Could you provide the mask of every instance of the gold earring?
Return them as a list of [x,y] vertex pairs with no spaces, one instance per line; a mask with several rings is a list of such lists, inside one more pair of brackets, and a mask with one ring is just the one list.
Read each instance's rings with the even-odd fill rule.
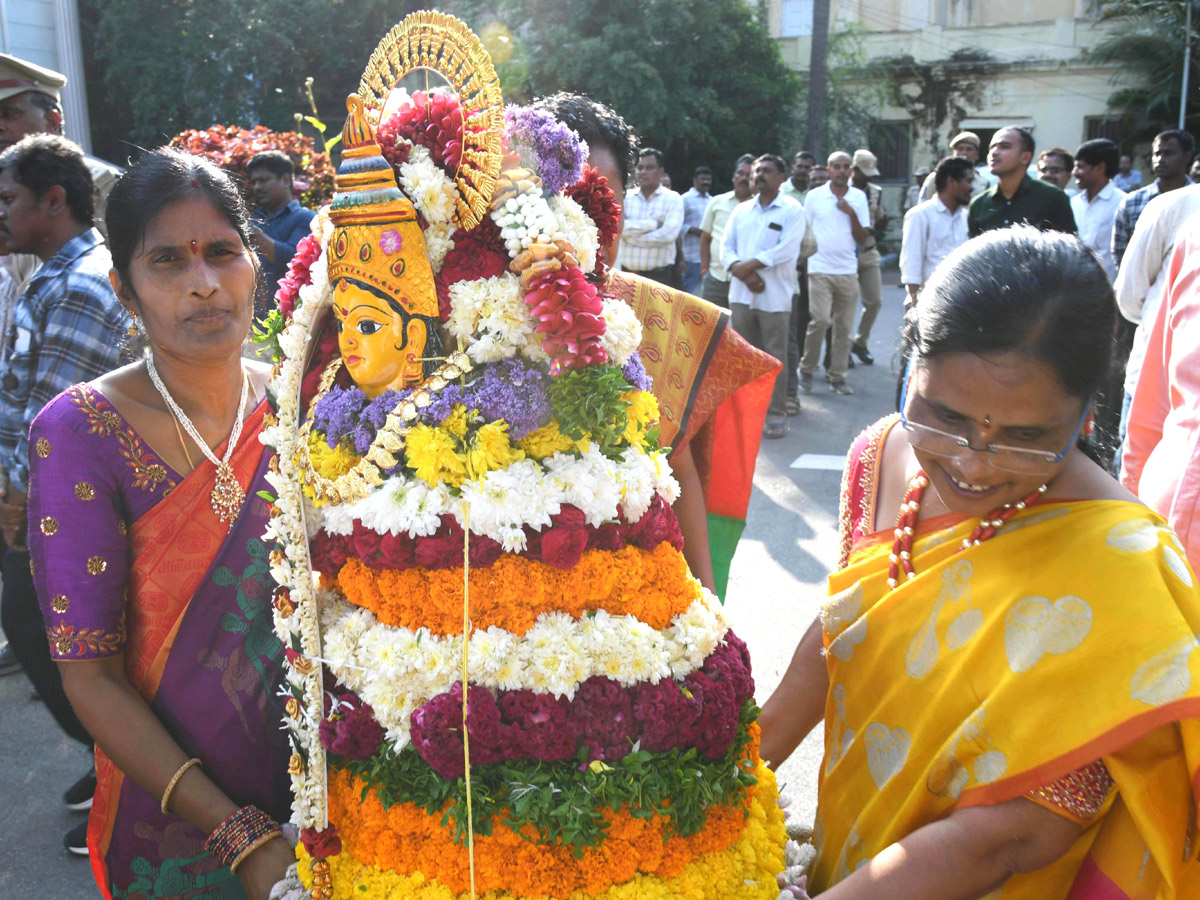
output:
[[126,331],[127,338],[137,338],[140,334],[141,330],[138,321],[137,315],[134,313],[130,313],[131,321]]

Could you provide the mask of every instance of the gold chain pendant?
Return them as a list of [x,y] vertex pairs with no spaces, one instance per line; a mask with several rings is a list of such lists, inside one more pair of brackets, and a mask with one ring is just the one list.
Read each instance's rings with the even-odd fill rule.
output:
[[221,522],[230,527],[240,511],[245,499],[245,494],[238,482],[231,467],[226,463],[221,463],[217,468],[217,476],[210,497],[212,507]]

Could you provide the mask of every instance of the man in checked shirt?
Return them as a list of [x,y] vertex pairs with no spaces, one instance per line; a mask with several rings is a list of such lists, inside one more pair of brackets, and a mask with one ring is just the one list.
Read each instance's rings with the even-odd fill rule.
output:
[[636,168],[637,187],[628,191],[625,196],[619,263],[622,269],[678,289],[682,289],[682,282],[675,266],[677,238],[681,232],[684,216],[684,205],[681,196],[663,184],[665,165],[663,154],[658,149],[642,148]]
[[0,369],[0,464],[4,490],[0,504],[0,527],[6,546],[1,567],[3,584],[0,612],[5,633],[22,666],[63,729],[74,738],[90,745],[90,738],[65,700],[57,670],[49,656],[45,627],[35,594],[26,542],[26,497],[29,460],[28,430],[41,407],[69,386],[92,379],[118,366],[130,321],[108,282],[112,259],[94,222],[93,180],[80,147],[57,135],[33,133],[0,154],[0,234],[12,252],[32,254],[42,263],[15,304],[10,327],[3,336],[4,361]]

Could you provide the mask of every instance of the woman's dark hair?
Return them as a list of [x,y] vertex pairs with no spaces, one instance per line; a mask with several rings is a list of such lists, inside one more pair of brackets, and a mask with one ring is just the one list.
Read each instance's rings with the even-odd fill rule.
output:
[[1084,399],[1096,392],[1111,374],[1117,307],[1108,275],[1091,251],[1074,235],[1042,231],[1023,225],[984,234],[959,248],[939,266],[922,291],[918,302],[906,315],[904,330],[904,355],[920,359],[958,351],[976,354],[1020,351],[1051,366],[1070,395]]
[[619,191],[616,185],[609,186],[620,196],[637,161],[638,138],[632,127],[613,109],[589,97],[577,93],[559,92],[535,101],[533,108],[546,110],[577,133],[582,140],[592,149],[599,147],[607,148],[612,154],[622,174],[622,183]]
[[109,195],[105,217],[113,265],[124,284],[129,285],[129,266],[143,241],[149,223],[161,212],[179,200],[198,194],[210,201],[236,231],[247,250],[251,247],[249,219],[238,188],[228,174],[207,160],[171,149],[162,148],[147,154],[120,177]]

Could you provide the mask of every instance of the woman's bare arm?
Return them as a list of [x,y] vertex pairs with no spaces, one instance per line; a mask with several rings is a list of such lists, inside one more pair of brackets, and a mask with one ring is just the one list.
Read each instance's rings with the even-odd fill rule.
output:
[[[93,660],[60,662],[59,666],[65,690],[79,718],[105,754],[128,777],[154,797],[160,797],[174,774],[188,758],[125,676],[122,655]],[[193,766],[184,774],[171,792],[169,809],[208,835],[239,807],[211,781],[200,766]],[[272,885],[281,878],[294,858],[285,841],[273,841],[251,854],[237,870],[250,900],[265,900]]]
[[846,879],[820,895],[823,900],[972,900],[987,895],[1015,875],[1043,868],[1063,856],[1082,832],[1079,825],[1026,799],[1020,798],[993,806],[960,809],[943,819],[925,826],[887,848]]
[[829,687],[827,671],[823,653],[823,637],[820,620],[816,619],[810,626],[800,641],[782,681],[765,704],[758,720],[762,730],[760,756],[774,767],[783,763],[811,731],[822,721]]
[[716,592],[709,542],[707,512],[702,485],[689,445],[685,443],[675,451],[670,460],[673,472],[680,485],[680,495],[673,505],[684,539],[684,556],[693,574],[709,591]]

